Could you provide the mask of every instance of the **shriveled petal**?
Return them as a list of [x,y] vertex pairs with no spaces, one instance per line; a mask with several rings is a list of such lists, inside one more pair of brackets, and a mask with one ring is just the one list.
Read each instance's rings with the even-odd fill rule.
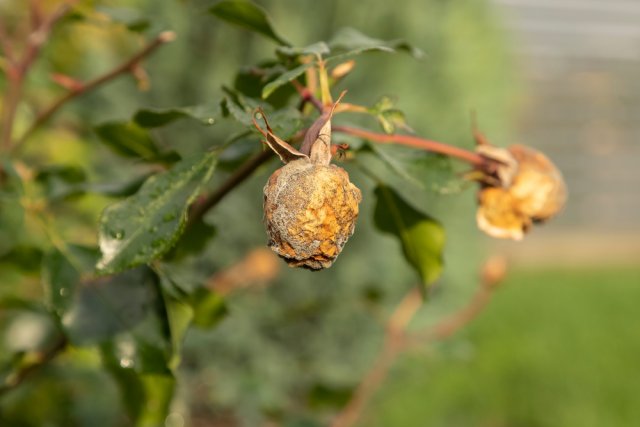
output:
[[566,184],[560,172],[555,166],[545,155],[538,151],[521,145],[513,145],[509,149],[518,163],[518,172],[509,191],[513,197],[519,201],[519,211],[526,215],[536,222],[542,222],[554,216],[561,211],[566,202],[567,196]]
[[531,228],[531,219],[519,211],[518,201],[514,199],[507,189],[489,187],[481,190],[479,196],[479,205],[476,216],[477,224],[480,229],[492,237],[517,240],[521,240],[526,232]]

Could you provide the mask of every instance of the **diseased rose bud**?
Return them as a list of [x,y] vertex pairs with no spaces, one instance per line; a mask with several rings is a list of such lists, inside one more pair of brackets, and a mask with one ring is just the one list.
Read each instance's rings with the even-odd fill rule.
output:
[[329,267],[340,253],[345,243],[353,233],[356,219],[358,215],[358,205],[361,200],[360,190],[349,181],[349,176],[345,170],[335,165],[316,164],[307,159],[298,159],[287,164],[274,172],[264,188],[264,218],[269,238],[269,246],[293,267],[304,267],[316,270]]
[[567,191],[562,175],[549,159],[540,152],[531,148],[520,145],[514,145],[505,150],[493,146],[488,152],[486,146],[480,146],[478,151],[486,157],[498,162],[495,175],[485,182],[479,193],[479,207],[476,215],[478,227],[493,237],[521,240],[534,223],[540,223],[555,216],[563,207],[566,201]]
[[358,205],[362,199],[360,190],[349,181],[348,173],[340,167],[330,164],[331,156],[331,110],[322,115],[307,132],[304,143],[299,151],[277,137],[272,132],[266,120],[267,132],[262,131],[268,145],[278,154],[285,165],[272,174],[264,188],[264,219],[269,240],[269,247],[285,260],[291,267],[300,267],[316,270],[330,267],[341,251],[348,239],[353,233],[359,210]]

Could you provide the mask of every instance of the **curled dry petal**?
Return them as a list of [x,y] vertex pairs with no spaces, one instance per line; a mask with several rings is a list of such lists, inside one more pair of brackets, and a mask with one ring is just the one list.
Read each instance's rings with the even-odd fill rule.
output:
[[559,213],[566,201],[567,191],[562,175],[549,159],[541,153],[531,148],[519,145],[514,145],[505,150],[515,160],[517,167],[511,177],[503,182],[498,174],[498,183],[494,185],[485,183],[479,194],[479,206],[476,217],[479,228],[494,237],[520,240],[533,224],[543,222]]

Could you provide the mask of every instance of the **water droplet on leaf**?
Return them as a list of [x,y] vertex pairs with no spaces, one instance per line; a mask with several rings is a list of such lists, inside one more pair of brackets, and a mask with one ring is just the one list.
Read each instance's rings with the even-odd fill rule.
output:
[[108,234],[113,238],[119,240],[123,239],[125,236],[125,232],[122,230],[110,230]]

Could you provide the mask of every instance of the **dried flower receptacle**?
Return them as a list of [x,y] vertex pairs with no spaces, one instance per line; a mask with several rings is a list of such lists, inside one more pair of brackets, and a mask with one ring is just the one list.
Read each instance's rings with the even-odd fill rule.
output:
[[289,163],[273,173],[264,189],[264,218],[269,238],[269,246],[291,266],[316,270],[329,267],[340,253],[348,239],[353,233],[358,212],[358,205],[361,200],[361,191],[349,181],[349,176],[345,170],[335,165],[319,165],[302,158]]
[[274,135],[265,119],[267,131],[263,131],[256,122],[256,126],[266,139],[266,143],[277,153],[285,165],[272,174],[264,188],[264,219],[267,233],[269,237],[269,247],[285,260],[291,266],[318,270],[330,267],[342,250],[349,237],[353,234],[359,211],[358,206],[362,198],[360,190],[350,182],[348,174],[344,169],[330,163],[331,159],[331,117],[335,103],[333,108],[327,111],[311,126],[299,151]]
[[479,193],[478,199],[479,205],[476,217],[479,229],[494,237],[521,240],[534,224],[544,222],[559,213],[566,203],[567,191],[562,175],[552,162],[542,152],[520,145],[514,145],[505,150],[493,146],[488,152],[486,146],[480,146],[478,151],[487,157],[499,162],[498,174],[484,184]]

